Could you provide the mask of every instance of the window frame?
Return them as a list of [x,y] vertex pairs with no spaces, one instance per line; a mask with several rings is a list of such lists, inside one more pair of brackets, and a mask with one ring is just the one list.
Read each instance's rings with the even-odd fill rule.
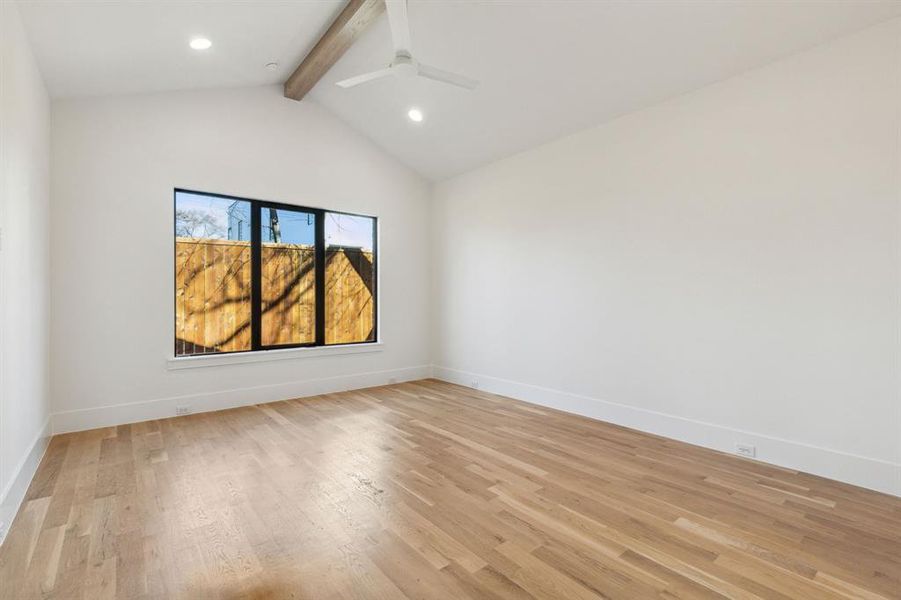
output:
[[[379,224],[377,216],[351,212],[304,206],[286,203],[176,187],[173,191],[173,231],[172,279],[173,319],[172,323],[173,343],[173,360],[178,360],[265,353],[300,348],[333,348],[381,344],[379,336],[379,263],[378,242]],[[184,193],[250,203],[251,293],[251,315],[250,320],[251,340],[250,349],[219,352],[177,355],[177,298],[175,285],[177,280],[176,265],[176,214],[179,193]],[[264,208],[313,214],[315,218],[314,248],[315,254],[314,278],[315,284],[315,338],[313,342],[262,345],[262,242],[261,215]],[[326,281],[326,262],[325,217],[327,213],[372,219],[372,265],[373,335],[371,340],[326,344],[325,339],[326,309],[325,303]]]

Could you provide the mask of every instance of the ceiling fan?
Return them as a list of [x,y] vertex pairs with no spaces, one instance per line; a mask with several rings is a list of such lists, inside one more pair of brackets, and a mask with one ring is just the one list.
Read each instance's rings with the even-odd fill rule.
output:
[[478,85],[477,81],[470,78],[420,63],[412,55],[412,46],[407,11],[407,0],[385,0],[393,42],[395,55],[388,67],[375,71],[339,81],[337,85],[343,88],[350,88],[371,81],[390,76],[403,77],[422,77],[472,90]]

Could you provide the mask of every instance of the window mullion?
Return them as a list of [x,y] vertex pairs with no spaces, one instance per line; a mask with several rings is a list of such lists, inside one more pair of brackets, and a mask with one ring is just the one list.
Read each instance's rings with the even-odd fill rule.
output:
[[316,332],[316,345],[320,346],[325,344],[325,261],[326,257],[325,248],[325,213],[321,210],[315,210],[315,296]]
[[261,272],[261,209],[260,203],[254,201],[251,206],[251,346],[252,350],[261,350],[262,293]]

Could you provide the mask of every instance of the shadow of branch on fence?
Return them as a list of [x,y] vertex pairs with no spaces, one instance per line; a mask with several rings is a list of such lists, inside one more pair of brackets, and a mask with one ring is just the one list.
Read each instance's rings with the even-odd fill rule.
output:
[[[284,288],[282,292],[277,295],[275,299],[269,301],[262,306],[261,311],[261,315],[268,315],[289,298],[305,277],[312,273],[314,266],[311,261],[298,271]],[[250,327],[251,323],[249,319],[236,328],[232,334],[215,344],[217,347],[226,345]],[[298,296],[301,296],[311,289],[314,284],[310,283],[305,289],[299,292]]]
[[[179,240],[176,251],[176,350],[177,354],[196,354],[250,349],[251,307],[249,249],[246,243],[217,240]],[[265,346],[311,341],[315,335],[314,251],[311,247],[291,244],[265,244],[263,250],[263,292],[261,334]],[[375,271],[371,254],[360,248],[329,247],[326,256],[325,306],[319,308],[326,311],[327,343],[345,343],[372,339],[374,326],[373,296]]]
[[[373,293],[374,269],[371,253],[364,252],[361,248],[353,247],[331,246],[326,253],[326,261],[327,265],[336,259],[340,254],[344,254],[347,261],[354,270],[371,296]],[[336,280],[332,280],[330,285],[334,285]]]

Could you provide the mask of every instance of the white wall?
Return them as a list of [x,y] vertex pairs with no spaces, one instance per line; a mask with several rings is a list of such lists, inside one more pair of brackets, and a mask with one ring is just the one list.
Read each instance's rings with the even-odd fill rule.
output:
[[[55,432],[173,415],[176,404],[191,404],[194,411],[308,395],[312,393],[387,383],[389,378],[416,379],[428,373],[428,184],[315,104],[285,100],[277,87],[264,87],[56,101],[53,106],[52,199],[52,390]],[[381,352],[171,371],[166,368],[173,351],[173,188],[177,187],[378,215],[380,227]]]
[[896,20],[438,184],[434,205],[433,356],[437,376],[573,411],[731,452],[738,441],[756,444],[763,460],[901,494],[901,228],[901,149],[901,21]]
[[47,93],[23,30],[17,9],[12,2],[0,2],[0,227],[2,238],[0,242],[0,542],[3,537],[42,455],[49,435],[48,355],[49,275],[49,183],[50,105]]

